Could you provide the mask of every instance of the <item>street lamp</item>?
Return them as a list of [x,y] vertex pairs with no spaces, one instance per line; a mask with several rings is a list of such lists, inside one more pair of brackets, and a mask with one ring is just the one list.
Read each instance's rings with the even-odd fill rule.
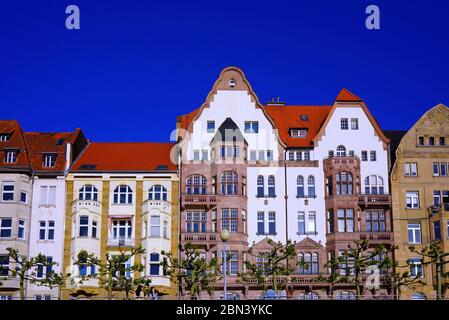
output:
[[223,242],[223,246],[224,268],[224,300],[227,300],[227,260],[226,247],[226,243],[230,238],[231,235],[229,231],[225,229],[223,229],[220,234],[220,237]]

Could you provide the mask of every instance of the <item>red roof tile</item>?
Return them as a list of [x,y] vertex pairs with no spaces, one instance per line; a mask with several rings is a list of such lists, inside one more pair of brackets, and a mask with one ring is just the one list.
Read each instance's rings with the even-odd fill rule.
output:
[[[0,120],[0,134],[10,134],[10,139],[7,141],[0,141],[0,169],[7,170],[30,170],[30,166],[27,152],[27,148],[24,137],[23,131],[19,124],[16,120]],[[4,158],[5,160],[6,151],[9,149],[18,149],[17,161],[14,163],[5,163]]]
[[340,92],[335,101],[346,102],[360,102],[364,100],[360,98],[351,92],[344,88],[343,88]]
[[[314,139],[332,108],[332,106],[265,106],[265,110],[275,123],[279,133],[280,139],[289,147],[313,147],[312,141]],[[293,137],[290,136],[290,128],[307,128],[308,132],[307,136],[305,138]],[[301,115],[306,115],[308,119],[307,121],[301,120]]]
[[[163,172],[176,170],[176,164],[172,163],[170,156],[172,148],[176,145],[173,143],[152,143],[148,142],[136,143],[101,143],[91,142],[88,146],[75,162],[72,167],[71,172],[148,172],[159,171]],[[168,169],[156,169],[161,165],[166,165]]]
[[187,114],[181,115],[180,118],[180,128],[186,130],[190,124],[193,120],[200,110],[200,108],[198,108]]

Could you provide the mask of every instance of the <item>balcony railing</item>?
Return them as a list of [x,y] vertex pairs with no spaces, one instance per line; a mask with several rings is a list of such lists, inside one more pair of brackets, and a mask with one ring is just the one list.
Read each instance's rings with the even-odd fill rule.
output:
[[197,194],[195,195],[183,195],[182,199],[183,203],[183,205],[204,205],[211,206],[216,205],[217,197],[216,195],[201,194]]
[[329,233],[326,235],[327,241],[352,242],[356,240],[368,240],[370,244],[382,243],[389,242],[393,241],[393,232],[389,231],[374,232],[366,231],[360,231],[356,232],[343,232]]
[[392,232],[367,232],[365,233],[360,233],[359,235],[359,239],[362,240],[367,240],[370,242],[374,242],[378,241],[382,242],[385,241],[389,241],[393,240],[393,236]]
[[143,202],[143,213],[148,212],[152,209],[157,209],[163,212],[171,213],[171,203],[167,201],[161,200],[147,200]]
[[437,206],[432,206],[429,208],[430,214],[431,215],[437,215],[443,212],[449,212],[449,205],[448,203],[444,203]]
[[76,200],[72,202],[72,206],[73,212],[77,212],[81,210],[81,209],[85,209],[91,212],[101,214],[102,205],[101,202],[92,200]]
[[183,241],[188,242],[196,243],[201,242],[208,242],[213,241],[211,242],[217,241],[218,238],[216,233],[184,233],[182,237]]
[[388,205],[391,203],[391,199],[389,195],[359,195],[358,201],[359,205],[366,205],[364,206],[371,205]]
[[131,238],[109,238],[107,242],[107,246],[110,247],[134,247],[135,245],[135,239]]

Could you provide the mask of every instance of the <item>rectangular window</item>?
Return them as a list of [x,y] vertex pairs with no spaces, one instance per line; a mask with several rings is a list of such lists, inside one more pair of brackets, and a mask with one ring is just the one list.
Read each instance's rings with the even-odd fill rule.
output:
[[56,197],[56,186],[41,186],[40,191],[40,205],[55,205]]
[[203,211],[187,211],[186,214],[186,226],[187,232],[193,232],[197,233],[201,232],[202,233],[206,232],[206,213]]
[[215,131],[215,121],[207,121],[207,133],[214,133]]
[[80,216],[79,223],[79,237],[86,237],[88,236],[88,232],[89,218],[88,216]]
[[409,163],[405,163],[405,176],[411,176],[411,164]]
[[164,221],[163,224],[163,236],[166,240],[167,239],[169,238],[168,229],[168,221]]
[[307,234],[310,235],[315,235],[317,234],[316,225],[316,213],[314,212],[309,212],[308,216],[307,229]]
[[92,238],[97,238],[97,221],[92,221]]
[[18,228],[18,237],[19,239],[24,240],[25,238],[25,227],[26,221],[22,219],[19,219]]
[[351,118],[351,130],[357,130],[359,129],[358,118]]
[[333,209],[332,209],[328,211],[328,225],[329,233],[334,233],[335,229],[334,218],[334,214]]
[[409,208],[419,208],[419,193],[416,191],[410,191],[406,193],[406,207]]
[[422,259],[418,258],[411,258],[409,259],[410,271],[410,276],[415,277],[420,276],[418,277],[423,277],[423,270]]
[[409,162],[405,163],[405,176],[417,176],[417,163],[413,162]]
[[202,159],[203,161],[207,161],[208,159],[208,150],[202,150]]
[[347,130],[349,129],[348,124],[348,118],[342,118],[341,121],[341,130]]
[[376,151],[370,151],[370,161],[375,161],[377,160]]
[[441,234],[441,226],[440,221],[436,221],[433,223],[434,227],[434,239],[436,240],[440,240],[442,239]]
[[226,268],[227,274],[232,275],[237,275],[238,271],[238,251],[227,251],[225,255],[225,251],[221,251],[220,255],[223,262],[221,265],[221,272],[224,273],[224,266],[226,263]]
[[12,233],[12,218],[0,218],[0,238],[7,238],[11,237]]
[[418,136],[418,145],[423,146],[424,144],[424,137],[420,136],[419,138]]
[[0,276],[8,276],[9,272],[9,256],[7,255],[2,255],[4,254],[0,255]]
[[385,214],[383,211],[366,211],[366,231],[371,232],[382,232],[386,231]]
[[443,176],[447,176],[447,164],[445,163],[441,163],[440,166],[440,175]]
[[160,258],[158,253],[150,253],[150,275],[155,276],[159,276],[160,272]]
[[5,201],[13,201],[14,199],[14,183],[12,182],[5,182],[2,187],[2,200]]
[[259,159],[257,160],[261,161],[264,161],[265,159],[265,152],[262,150],[260,150],[259,153]]
[[293,151],[289,151],[288,154],[288,160],[290,161],[294,161],[295,159],[295,155]]
[[23,191],[21,191],[20,196],[20,202],[25,203],[27,203],[27,193]]
[[408,226],[408,242],[411,244],[417,244],[421,243],[421,231],[420,224],[413,223],[409,223]]
[[43,158],[43,166],[46,167],[54,167],[55,165],[56,155],[44,155]]
[[247,133],[258,133],[258,129],[259,129],[257,121],[246,121],[244,124],[244,132]]
[[258,213],[257,211],[257,235],[263,235],[265,234],[264,227],[265,222],[264,219],[264,213],[263,211],[259,211]]
[[308,132],[307,128],[292,128],[291,130],[290,128],[290,133],[291,137],[303,138],[307,137]]
[[48,221],[48,240],[54,240],[55,223],[54,221]]
[[150,236],[153,237],[160,237],[160,216],[158,215],[156,216],[151,216],[150,220],[151,224],[150,229]]
[[440,136],[439,141],[440,146],[445,146],[446,145],[445,141],[445,137],[441,137]]
[[353,209],[338,209],[337,215],[338,217],[338,232],[354,232],[354,213]]
[[10,134],[2,134],[4,133],[0,134],[0,142],[4,142],[9,141],[10,137]]
[[333,150],[329,150],[328,153],[328,157],[330,158],[334,157],[334,151]]
[[273,161],[273,151],[271,150],[267,150],[267,160],[269,161]]
[[274,212],[268,212],[269,234],[271,235],[275,235],[276,233],[276,213]]
[[46,222],[44,221],[40,221],[39,224],[39,240],[45,240],[46,238]]
[[368,161],[368,155],[367,151],[362,151],[361,154],[361,160],[364,161]]
[[6,152],[5,161],[7,163],[15,163],[17,160],[17,152],[15,151],[8,151]]
[[298,218],[297,216],[298,222],[298,235],[305,235],[306,232],[305,227],[305,213],[303,212],[298,212]]
[[199,161],[200,159],[200,151],[198,150],[194,150],[193,153],[194,157],[193,155],[193,160],[195,161]]
[[310,161],[310,151],[304,151],[304,161]]
[[439,170],[439,163],[433,163],[433,176],[439,176],[440,171]]
[[254,161],[258,160],[256,158],[257,154],[255,150],[251,150],[250,153],[250,161]]

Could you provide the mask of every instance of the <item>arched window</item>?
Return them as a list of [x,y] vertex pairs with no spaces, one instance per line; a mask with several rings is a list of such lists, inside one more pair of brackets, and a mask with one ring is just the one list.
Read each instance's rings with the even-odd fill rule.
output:
[[130,187],[126,185],[119,185],[114,191],[114,204],[131,204],[133,201],[133,195],[132,191]]
[[314,176],[310,175],[308,178],[308,197],[314,197],[316,196],[315,191],[315,181]]
[[304,254],[302,253],[298,253],[298,273],[300,274],[304,274],[305,267],[306,267],[305,265]]
[[272,175],[271,174],[268,178],[268,196],[271,197],[275,197],[275,177]]
[[164,187],[160,185],[154,185],[149,189],[148,196],[148,200],[162,200],[167,201],[167,189]]
[[367,176],[365,179],[365,194],[377,195],[378,194],[384,194],[384,182],[382,177],[374,175],[370,175],[372,176]]
[[353,177],[351,173],[347,172],[341,172],[336,174],[336,194],[339,195],[349,195],[353,194]]
[[302,293],[298,296],[298,300],[319,300],[319,295],[317,293],[313,292],[304,292],[306,293]]
[[91,200],[98,201],[98,192],[97,188],[92,185],[84,185],[79,191],[79,200]]
[[264,197],[264,177],[261,175],[260,174],[257,178],[257,197]]
[[312,274],[312,257],[311,253],[305,253],[304,256],[304,274]]
[[342,145],[341,145],[337,147],[336,155],[339,157],[345,157],[346,155],[346,148]]
[[304,180],[303,176],[298,176],[297,179],[297,197],[299,198],[303,198],[304,196]]
[[221,179],[221,193],[225,195],[236,195],[238,192],[238,176],[236,172],[232,171],[226,171],[222,174]]
[[355,300],[355,294],[353,292],[345,291],[341,291],[343,292],[339,292],[336,297],[337,300]]
[[186,180],[186,193],[189,194],[206,194],[206,190],[207,180],[204,176],[200,175],[190,175]]
[[314,253],[298,253],[298,273],[301,274],[318,274],[318,254]]

